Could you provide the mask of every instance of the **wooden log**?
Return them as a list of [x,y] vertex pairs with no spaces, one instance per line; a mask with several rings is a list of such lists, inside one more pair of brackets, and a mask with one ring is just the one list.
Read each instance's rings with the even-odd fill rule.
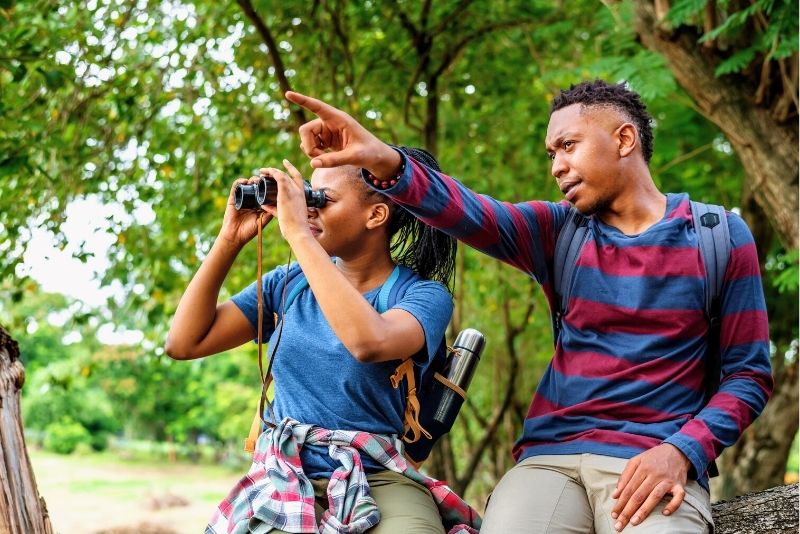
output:
[[753,493],[740,496],[728,501],[720,501],[712,505],[712,513],[715,523],[715,534],[770,534],[797,533],[799,516],[798,511],[799,500],[798,483],[789,485],[774,487],[761,492]]
[[25,444],[20,413],[20,391],[24,381],[24,369],[20,360],[17,342],[0,325],[0,532],[12,534],[52,534],[53,531],[44,501],[39,495],[32,468]]

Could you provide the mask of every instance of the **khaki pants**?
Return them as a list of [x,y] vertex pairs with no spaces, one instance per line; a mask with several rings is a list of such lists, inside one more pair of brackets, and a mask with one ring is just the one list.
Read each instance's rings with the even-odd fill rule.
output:
[[[516,465],[501,480],[490,497],[480,534],[585,533],[616,534],[611,512],[616,502],[611,496],[628,460],[592,454],[548,455],[531,457]],[[664,498],[638,526],[628,524],[622,533],[639,534],[653,534],[708,533],[712,525],[709,494],[695,481],[689,481],[685,487],[686,495],[678,509],[668,517],[661,513],[669,498]]]
[[[378,525],[368,530],[368,534],[396,534],[401,533],[444,534],[444,530],[438,509],[429,491],[424,487],[401,474],[388,470],[367,476],[371,496],[376,502],[381,514],[381,519]],[[318,521],[328,505],[326,492],[329,479],[310,480],[315,489],[316,503],[315,507]],[[282,530],[272,529],[269,534],[288,534]]]

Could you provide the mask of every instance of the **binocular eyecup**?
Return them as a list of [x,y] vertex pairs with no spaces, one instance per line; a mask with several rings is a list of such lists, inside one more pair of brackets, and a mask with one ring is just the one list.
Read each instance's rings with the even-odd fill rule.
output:
[[[255,184],[240,184],[235,188],[234,197],[234,207],[238,210],[259,210],[262,205],[277,205],[277,196],[278,192],[277,183],[273,177],[263,174]],[[304,182],[304,190],[306,203],[307,207],[320,208],[324,207],[326,203],[326,199],[324,191],[317,191],[313,190],[308,182]]]

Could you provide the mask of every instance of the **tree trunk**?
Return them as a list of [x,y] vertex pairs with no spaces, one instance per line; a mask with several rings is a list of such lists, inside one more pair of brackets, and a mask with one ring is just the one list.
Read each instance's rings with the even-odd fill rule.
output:
[[715,503],[712,507],[712,513],[715,524],[715,534],[762,534],[797,533],[798,519],[798,484],[776,487],[760,493],[745,495],[731,501]]
[[[798,159],[797,155],[798,131],[796,115],[784,120],[772,110],[756,104],[755,97],[759,86],[732,74],[717,78],[714,72],[721,59],[717,52],[697,43],[700,34],[694,27],[684,26],[667,31],[656,17],[653,1],[640,0],[635,3],[636,32],[644,45],[664,57],[675,78],[706,117],[721,129],[737,153],[748,176],[755,199],[765,212],[783,244],[792,249],[798,249]],[[790,61],[796,61],[796,55]]]
[[12,534],[52,534],[53,532],[44,501],[39,495],[30,461],[26,450],[20,415],[20,390],[24,382],[24,370],[19,358],[18,344],[8,334],[4,328],[0,327],[0,496],[0,532]]

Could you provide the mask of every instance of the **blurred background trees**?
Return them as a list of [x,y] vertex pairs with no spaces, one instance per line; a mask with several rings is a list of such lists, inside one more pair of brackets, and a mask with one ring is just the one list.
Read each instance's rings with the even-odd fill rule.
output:
[[[110,434],[180,443],[208,441],[223,449],[239,447],[258,401],[259,379],[252,346],[197,362],[171,362],[161,348],[170,317],[185,286],[216,236],[231,181],[287,157],[309,174],[295,131],[308,116],[281,99],[287,88],[317,96],[343,108],[387,140],[432,149],[445,170],[476,189],[505,200],[560,199],[543,146],[550,98],[561,88],[585,79],[625,80],[644,97],[657,124],[652,173],[663,191],[689,191],[694,198],[740,210],[752,227],[762,259],[778,388],[766,414],[724,458],[717,498],[780,484],[797,426],[798,257],[797,252],[797,2],[788,1],[599,1],[504,0],[348,2],[343,0],[210,2],[94,0],[74,2],[0,0],[0,319],[19,342],[28,377],[23,400],[24,421],[41,444],[66,452],[82,443],[102,450]],[[534,389],[552,353],[549,317],[543,297],[531,279],[460,246],[452,333],[470,325],[487,334],[488,347],[456,428],[426,466],[478,504],[512,462],[510,452]],[[24,259],[36,232],[47,232],[59,247],[87,264],[102,261],[101,282],[112,290],[106,303],[96,308],[43,289]],[[108,245],[98,252],[90,240],[73,242],[65,231],[68,209],[78,202],[97,213],[85,235],[102,237]],[[255,246],[245,249],[225,284],[223,299],[255,279]],[[265,264],[283,263],[289,251],[276,231],[265,234]],[[105,327],[143,333],[135,344],[109,346],[96,336]]]

